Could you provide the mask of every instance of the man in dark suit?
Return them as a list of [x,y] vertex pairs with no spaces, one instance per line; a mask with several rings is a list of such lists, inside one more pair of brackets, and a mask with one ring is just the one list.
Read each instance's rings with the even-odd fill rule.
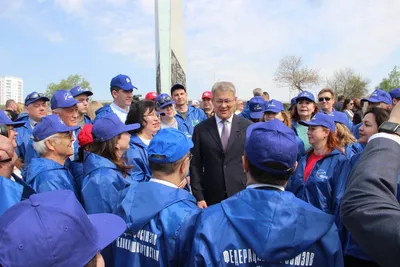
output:
[[246,177],[242,167],[242,157],[244,153],[244,148],[246,136],[246,129],[252,122],[242,117],[235,115],[234,111],[236,103],[236,90],[233,84],[229,82],[217,82],[212,89],[212,102],[214,107],[215,115],[199,124],[195,127],[192,140],[194,144],[192,151],[193,156],[190,169],[192,191],[197,200],[197,203],[200,208],[205,208],[209,205],[218,203],[244,189],[246,184]]

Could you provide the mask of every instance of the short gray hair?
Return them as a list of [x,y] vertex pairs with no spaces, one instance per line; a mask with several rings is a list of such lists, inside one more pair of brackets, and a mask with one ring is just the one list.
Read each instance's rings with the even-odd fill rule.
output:
[[232,92],[236,97],[236,89],[232,82],[220,81],[222,82],[217,82],[213,85],[212,90],[212,94],[213,98],[216,92],[217,91],[228,92]]
[[263,93],[261,88],[255,88],[253,91],[253,95],[254,97],[257,96],[262,96]]
[[33,144],[34,150],[41,156],[46,153],[48,152],[47,146],[46,145],[46,141],[54,138],[56,134],[54,134],[40,141],[34,141]]

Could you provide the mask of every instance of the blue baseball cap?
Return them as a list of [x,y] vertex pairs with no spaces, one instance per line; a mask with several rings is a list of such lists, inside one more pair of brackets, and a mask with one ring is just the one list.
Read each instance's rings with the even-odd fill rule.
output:
[[288,110],[290,111],[293,107],[295,105],[296,105],[297,96],[296,96],[292,98],[291,101],[290,106]]
[[170,96],[166,93],[163,93],[159,95],[155,98],[155,103],[157,108],[161,109],[167,106],[175,103]]
[[309,121],[299,121],[299,124],[309,127],[310,126],[321,126],[329,129],[330,131],[335,132],[336,130],[335,122],[334,120],[334,116],[329,115],[321,112],[316,113],[313,118]]
[[46,116],[42,118],[40,122],[35,126],[32,132],[33,138],[35,142],[43,140],[48,137],[53,135],[57,133],[63,133],[71,131],[74,131],[80,128],[80,126],[74,126],[70,127],[65,124],[61,119],[58,114],[54,114],[52,115]]
[[302,99],[306,99],[311,101],[315,103],[315,98],[313,94],[311,92],[307,91],[304,91],[302,92],[297,96],[296,103],[300,101]]
[[282,102],[279,101],[274,99],[271,99],[266,105],[264,112],[269,112],[278,113],[282,111],[284,111],[284,107],[282,103]]
[[393,100],[395,98],[400,98],[400,88],[397,88],[390,90],[389,93]]
[[71,89],[70,90],[71,95],[74,97],[75,97],[82,94],[86,94],[88,96],[92,96],[93,94],[94,93],[89,90],[85,89],[80,86],[76,86]]
[[92,131],[95,137],[95,141],[105,142],[123,133],[132,131],[140,128],[140,124],[138,123],[131,124],[125,125],[119,118],[115,113],[111,113],[94,121]]
[[152,139],[147,149],[148,157],[149,161],[156,163],[162,164],[169,163],[173,163],[184,157],[190,150],[193,146],[193,142],[186,135],[180,131],[174,128],[166,128],[158,131],[158,132]]
[[3,267],[20,266],[84,266],[100,251],[117,239],[126,229],[126,223],[118,215],[102,213],[87,215],[72,191],[68,190],[60,191],[52,191],[31,195],[28,199],[18,203],[7,210],[0,218],[0,263]]
[[78,104],[76,103],[78,103],[71,94],[70,91],[62,89],[63,90],[58,90],[55,92],[54,93],[50,101],[51,109],[64,108],[68,108]]
[[253,119],[261,119],[263,115],[265,107],[265,100],[260,96],[255,96],[249,100],[249,107],[250,117]]
[[346,114],[342,112],[335,111],[328,115],[334,115],[332,116],[333,118],[335,123],[340,123],[346,126],[347,128],[348,122],[348,118]]
[[[251,125],[247,128],[246,134],[245,155],[250,162],[258,168],[273,174],[288,174],[295,165],[297,159],[298,147],[296,140],[296,136],[293,130],[277,119],[270,120],[272,121],[255,123]],[[267,162],[271,163],[273,162],[283,164],[287,169],[282,170],[276,169],[266,166]]]
[[365,98],[360,101],[367,101],[373,103],[384,103],[390,105],[392,105],[392,98],[390,94],[380,89],[375,89],[369,98]]
[[113,87],[117,87],[122,89],[125,91],[129,91],[137,88],[133,85],[129,76],[121,74],[120,74],[111,79],[110,86]]
[[20,121],[14,122],[9,118],[4,110],[1,110],[0,113],[0,124],[4,124],[8,126],[14,126],[12,127],[17,128],[23,126],[25,123],[25,121]]
[[42,100],[46,102],[49,101],[49,98],[44,95],[44,94],[34,91],[32,92],[26,96],[25,100],[25,104],[23,105],[28,106],[30,104],[35,102],[39,100]]

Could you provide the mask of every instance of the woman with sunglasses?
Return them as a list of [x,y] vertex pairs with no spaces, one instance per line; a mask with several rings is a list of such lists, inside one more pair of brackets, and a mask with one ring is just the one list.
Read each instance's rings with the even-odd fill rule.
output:
[[160,121],[161,129],[169,128],[173,128],[178,129],[178,123],[175,117],[176,112],[174,106],[175,103],[168,94],[164,93],[159,95],[155,98],[155,102],[157,110],[161,116]]
[[[291,120],[290,115],[289,113],[284,111],[284,107],[282,103],[282,102],[272,99],[266,105],[266,106],[262,120],[262,121],[267,122],[265,121],[270,121],[276,118],[277,119],[284,123],[284,124],[290,128],[292,128],[292,124]],[[302,156],[303,156],[305,152],[304,148],[304,144],[302,140],[296,135],[296,139],[298,146],[298,153],[297,160],[299,161]]]
[[292,109],[292,128],[304,144],[304,152],[311,148],[308,138],[307,131],[308,133],[308,127],[302,125],[297,122],[302,121],[306,122],[310,121],[313,116],[319,112],[319,109],[315,101],[314,95],[310,92],[304,91],[298,95],[296,99],[296,103]]
[[138,182],[148,181],[151,177],[151,172],[148,161],[147,147],[155,134],[157,133],[160,128],[160,117],[156,109],[156,105],[154,101],[146,100],[141,100],[131,105],[130,110],[127,116],[126,124],[131,124],[135,123],[141,126],[131,132],[130,145],[130,149],[126,151],[126,157],[128,165],[133,165],[134,170],[141,172],[141,175],[136,175],[135,177]]
[[301,158],[298,167],[289,180],[286,189],[294,194],[299,198],[313,205],[326,213],[334,215],[338,226],[340,222],[339,213],[339,204],[338,200],[339,196],[344,191],[344,183],[338,177],[342,168],[347,161],[346,157],[340,149],[338,141],[335,134],[336,129],[333,117],[323,113],[318,113],[309,121],[299,121],[300,124],[308,127],[308,134],[309,142],[312,146],[305,156]]
[[81,192],[85,209],[89,214],[98,213],[112,213],[117,206],[120,192],[135,182],[134,173],[131,172],[132,166],[128,165],[124,157],[124,153],[129,149],[130,136],[129,132],[139,128],[139,124],[123,124],[119,118],[114,112],[98,119],[93,123],[93,127],[84,127],[78,135],[79,143],[82,144],[85,151],[80,150],[80,155],[83,165],[84,175]]
[[80,126],[67,127],[59,116],[55,114],[44,117],[34,128],[32,133],[33,137],[33,146],[35,150],[40,156],[39,158],[32,158],[26,169],[26,181],[37,193],[49,191],[64,190],[69,190],[73,191],[78,199],[80,199],[80,194],[77,189],[74,179],[68,168],[65,167],[65,163],[70,156],[74,154],[72,145],[74,138],[72,132],[78,129]]

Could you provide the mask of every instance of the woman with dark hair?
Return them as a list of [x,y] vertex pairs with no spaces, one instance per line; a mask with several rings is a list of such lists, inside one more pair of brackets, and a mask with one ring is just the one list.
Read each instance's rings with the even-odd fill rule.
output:
[[335,134],[336,129],[334,120],[332,116],[322,113],[318,113],[309,121],[300,121],[299,123],[308,127],[308,134],[309,142],[312,147],[305,156],[301,158],[298,167],[289,180],[286,189],[294,194],[299,198],[313,205],[326,213],[331,214],[335,216],[337,225],[339,225],[339,207],[338,198],[345,188],[343,182],[337,178],[343,166],[347,161],[346,157],[340,149],[338,141]]
[[[365,146],[372,135],[378,133],[378,128],[383,122],[388,120],[390,114],[388,110],[376,107],[373,107],[367,110],[362,121],[362,124],[359,130],[360,135],[359,142],[361,145]],[[348,234],[344,248],[344,258],[345,266],[364,267],[378,267],[379,265],[371,260],[362,250],[355,241],[352,237],[350,233]],[[363,152],[354,155],[345,167],[339,179],[342,180],[346,183],[351,173],[353,168],[356,164],[360,158]],[[397,192],[397,200],[400,201],[400,184],[398,181]]]
[[308,127],[302,125],[297,122],[302,121],[306,121],[304,122],[310,121],[313,116],[319,112],[319,107],[315,102],[315,98],[312,93],[307,91],[303,91],[297,96],[296,100],[296,104],[293,108],[292,121],[292,128],[295,132],[298,137],[303,141],[304,145],[304,152],[311,148],[308,138],[307,131],[308,133]]
[[126,124],[138,123],[141,127],[131,132],[130,145],[130,149],[126,153],[127,164],[134,166],[135,170],[141,172],[141,174],[135,176],[138,182],[148,181],[151,177],[151,172],[148,161],[147,148],[151,140],[160,128],[160,117],[156,109],[156,105],[154,101],[146,100],[142,100],[132,104],[129,112],[127,116]]
[[353,119],[353,124],[356,125],[360,123],[361,123],[362,119],[362,110],[361,103],[359,98],[354,98],[353,101],[353,110],[352,110],[354,114]]
[[127,165],[124,156],[125,151],[129,148],[130,132],[141,127],[137,124],[132,124],[126,125],[122,123],[116,114],[112,113],[98,119],[93,123],[93,127],[84,127],[78,135],[79,142],[84,145],[85,151],[81,151],[81,156],[84,155],[83,164],[84,175],[81,192],[85,209],[88,214],[99,213],[113,213],[118,203],[119,193],[131,184],[136,180],[131,173],[132,166]]
[[346,114],[348,118],[352,121],[353,121],[354,114],[352,110],[353,110],[354,106],[354,101],[352,99],[348,98],[346,98],[343,103],[341,111]]

